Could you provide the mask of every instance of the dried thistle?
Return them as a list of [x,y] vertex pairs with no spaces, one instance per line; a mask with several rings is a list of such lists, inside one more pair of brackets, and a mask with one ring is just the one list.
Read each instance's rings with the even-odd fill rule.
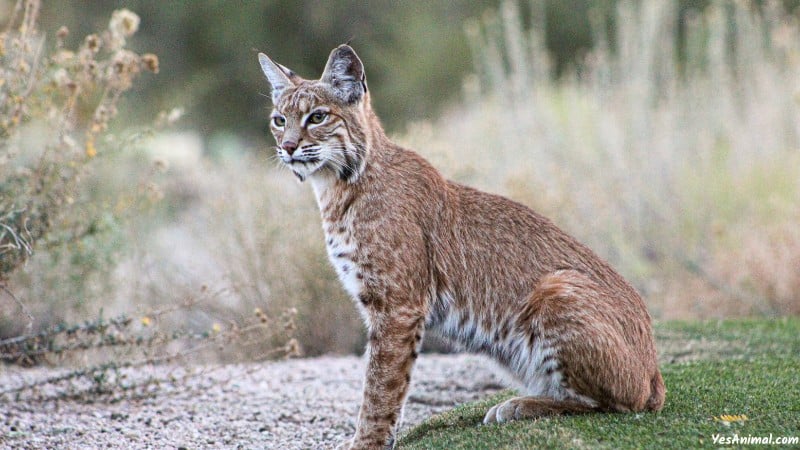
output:
[[94,34],[87,35],[84,41],[85,43],[85,48],[89,50],[92,53],[98,53],[102,45],[102,41],[98,35]]
[[122,49],[114,53],[106,74],[106,78],[107,82],[111,88],[121,91],[127,91],[132,85],[133,79],[141,70],[140,59],[139,55],[131,51]]
[[116,50],[122,48],[126,43],[126,38],[131,36],[138,30],[140,19],[138,15],[126,9],[113,11],[109,24],[108,29],[110,33],[109,45],[112,50]]
[[154,54],[149,53],[142,55],[141,60],[144,67],[146,69],[153,73],[159,73],[159,61],[158,56]]
[[137,31],[140,23],[140,19],[138,15],[127,9],[113,11],[109,26],[109,30],[114,33],[119,34],[125,37],[130,37]]
[[57,31],[56,36],[60,39],[65,39],[69,34],[69,30],[67,27],[62,25]]

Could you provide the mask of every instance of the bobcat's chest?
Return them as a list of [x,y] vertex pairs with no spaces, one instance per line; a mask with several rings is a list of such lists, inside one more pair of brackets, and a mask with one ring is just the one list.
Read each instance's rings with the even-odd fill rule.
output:
[[339,279],[348,293],[354,298],[358,298],[363,288],[363,274],[362,269],[356,262],[357,243],[348,227],[342,223],[333,223],[325,222],[323,225],[325,233],[326,247],[329,259],[336,271]]
[[336,271],[339,279],[348,293],[355,299],[359,298],[363,288],[364,271],[358,263],[358,243],[353,232],[353,217],[347,214],[348,195],[337,188],[335,179],[330,176],[321,175],[310,178],[322,216],[326,247],[329,259]]

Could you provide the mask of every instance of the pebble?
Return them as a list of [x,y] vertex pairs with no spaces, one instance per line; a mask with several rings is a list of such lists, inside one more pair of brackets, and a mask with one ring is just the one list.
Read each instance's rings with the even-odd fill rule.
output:
[[[0,410],[5,413],[5,423],[10,433],[0,433],[0,448],[114,448],[137,449],[165,448],[208,449],[266,448],[285,449],[332,449],[352,436],[360,403],[365,359],[352,356],[338,357],[322,357],[252,364],[236,364],[196,368],[195,375],[175,382],[165,381],[153,397],[124,399],[112,402],[95,400],[90,403],[72,399],[46,400],[18,400],[0,398]],[[423,354],[414,369],[409,400],[406,405],[401,433],[433,414],[451,409],[459,404],[485,397],[502,388],[492,363],[480,356],[460,354],[449,355]],[[0,388],[7,388],[23,382],[52,376],[55,370],[43,368],[25,369],[7,365],[0,373]],[[177,368],[173,366],[154,366],[131,370],[126,381],[163,375],[166,380]],[[53,413],[53,403],[57,403],[58,413]]]

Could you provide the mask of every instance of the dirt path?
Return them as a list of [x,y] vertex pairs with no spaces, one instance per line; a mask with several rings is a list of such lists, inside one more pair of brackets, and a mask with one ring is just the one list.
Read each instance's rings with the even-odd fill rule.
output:
[[[46,448],[83,449],[106,448],[155,449],[246,449],[265,448],[288,449],[331,448],[352,435],[359,405],[364,364],[362,359],[354,357],[323,357],[272,363],[207,367],[186,377],[183,368],[163,367],[139,369],[126,374],[126,379],[133,381],[153,376],[163,379],[177,377],[177,381],[161,383],[153,395],[133,398],[127,396],[90,403],[83,399],[16,401],[0,400],[0,448]],[[405,411],[404,430],[433,414],[450,409],[456,405],[486,396],[500,388],[499,380],[491,363],[480,357],[468,355],[423,355],[416,366],[409,398]],[[21,371],[0,366],[0,387],[15,386],[22,382],[52,375],[43,369]]]

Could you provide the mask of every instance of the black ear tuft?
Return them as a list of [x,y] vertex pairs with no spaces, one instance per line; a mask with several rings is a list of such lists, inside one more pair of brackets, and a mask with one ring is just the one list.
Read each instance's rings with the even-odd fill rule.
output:
[[366,79],[363,64],[352,48],[345,44],[338,47],[332,51],[320,80],[330,85],[335,95],[347,104],[351,104],[361,100],[367,91]]

